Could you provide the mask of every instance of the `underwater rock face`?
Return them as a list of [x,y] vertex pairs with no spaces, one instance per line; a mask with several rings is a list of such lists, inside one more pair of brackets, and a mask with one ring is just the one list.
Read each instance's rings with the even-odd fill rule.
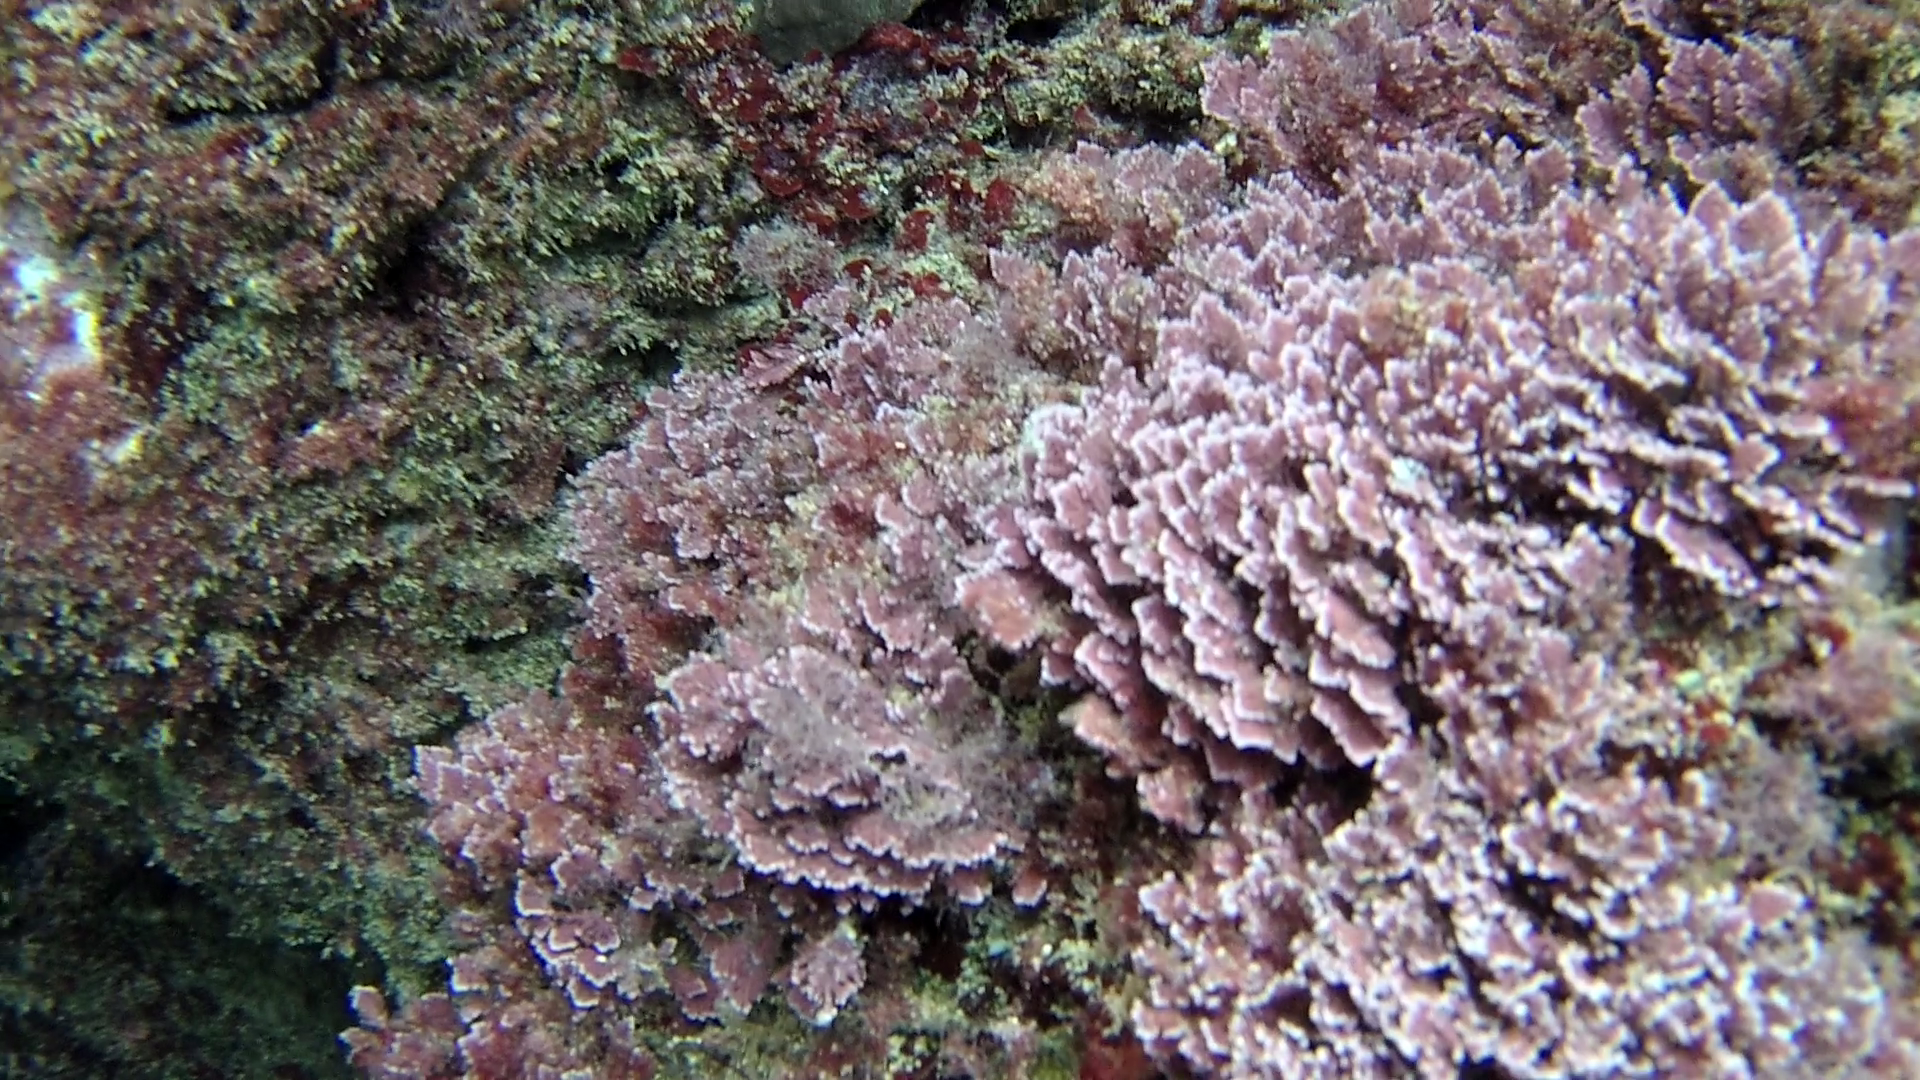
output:
[[815,49],[830,53],[854,43],[867,28],[877,23],[903,21],[918,8],[921,0],[763,0],[757,7],[753,24],[754,32],[760,37],[764,53],[776,63],[787,63],[800,58]]

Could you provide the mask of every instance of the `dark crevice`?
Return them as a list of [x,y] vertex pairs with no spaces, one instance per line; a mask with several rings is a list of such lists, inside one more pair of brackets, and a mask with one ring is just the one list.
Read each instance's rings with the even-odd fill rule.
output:
[[1006,31],[1007,39],[1011,42],[1032,47],[1043,47],[1049,45],[1062,35],[1070,24],[1066,18],[1040,18],[1008,23]]

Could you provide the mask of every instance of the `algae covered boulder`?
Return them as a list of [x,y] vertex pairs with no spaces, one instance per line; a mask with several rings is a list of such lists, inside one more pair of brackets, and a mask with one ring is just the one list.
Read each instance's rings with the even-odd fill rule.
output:
[[768,57],[782,64],[796,59],[815,49],[830,53],[851,44],[868,28],[876,23],[904,21],[920,6],[920,0],[763,0],[755,7],[754,28]]

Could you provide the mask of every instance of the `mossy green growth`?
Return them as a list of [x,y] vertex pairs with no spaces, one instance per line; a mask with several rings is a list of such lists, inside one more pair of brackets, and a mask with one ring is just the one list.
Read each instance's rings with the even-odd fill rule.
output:
[[[18,671],[5,692],[8,721],[0,771],[122,848],[145,852],[224,911],[239,936],[386,962],[391,984],[421,990],[444,981],[438,962],[448,951],[432,889],[441,861],[419,835],[422,808],[410,787],[411,745],[550,684],[566,659],[580,580],[560,552],[567,532],[556,505],[561,469],[616,444],[628,428],[635,398],[656,373],[639,357],[604,348],[572,349],[534,323],[451,308],[431,326],[374,309],[325,325],[232,312],[178,364],[148,426],[149,464],[194,469],[217,535],[205,573],[151,620],[152,647],[123,656],[115,679]],[[187,657],[212,660],[212,692],[197,705],[127,707],[125,674],[144,669],[160,680]],[[114,637],[116,611],[80,605],[48,637],[53,655]],[[179,472],[150,483],[181,483]]]
[[341,962],[239,935],[216,906],[130,852],[113,850],[63,821],[0,798],[0,816],[13,840],[0,863],[0,1075],[49,1080],[202,1080],[209,1076],[244,1078],[298,1075],[314,1080],[343,1080],[348,1076],[332,1034],[347,1022],[342,996],[353,975]]

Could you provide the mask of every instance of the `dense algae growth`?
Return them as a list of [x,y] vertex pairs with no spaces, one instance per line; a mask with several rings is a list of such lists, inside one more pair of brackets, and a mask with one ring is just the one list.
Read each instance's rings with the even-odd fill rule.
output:
[[1905,3],[1584,5],[1532,2],[719,5],[513,0],[74,3],[0,8],[0,831],[0,1072],[30,1076],[1145,1077],[1671,1071],[1705,1062],[1764,1075],[1914,1073],[1914,489],[1920,477],[1920,243],[1913,232],[1920,31]]

